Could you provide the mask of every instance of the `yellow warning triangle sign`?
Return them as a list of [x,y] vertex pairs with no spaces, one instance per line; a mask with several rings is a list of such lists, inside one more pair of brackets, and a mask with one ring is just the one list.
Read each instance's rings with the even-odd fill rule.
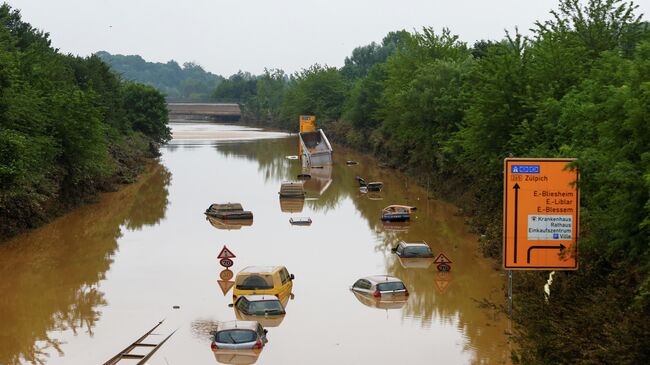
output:
[[232,281],[230,281],[218,280],[218,283],[224,295],[225,296],[232,287],[233,287],[235,283]]
[[229,258],[233,258],[236,257],[234,253],[231,251],[224,245],[224,246],[218,256],[219,259]]

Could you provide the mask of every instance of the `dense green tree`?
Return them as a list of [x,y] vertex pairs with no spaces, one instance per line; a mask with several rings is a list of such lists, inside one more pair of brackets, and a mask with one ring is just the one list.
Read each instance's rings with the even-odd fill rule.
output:
[[213,93],[213,97],[218,100],[236,102],[242,102],[255,95],[256,91],[256,77],[248,72],[239,71],[238,73],[232,75],[221,83],[219,85]]
[[346,64],[341,68],[341,72],[344,77],[349,80],[356,80],[365,77],[368,73],[373,65],[384,63],[388,57],[392,55],[406,43],[410,37],[410,33],[404,30],[387,33],[380,45],[374,42],[365,46],[355,48],[350,57],[346,57],[344,63]]
[[125,118],[133,130],[141,132],[159,143],[165,143],[171,139],[171,133],[169,127],[164,123],[168,118],[168,112],[166,102],[164,98],[157,90],[152,87],[140,84],[128,82],[124,85],[122,93],[123,110],[125,114]]
[[210,99],[214,89],[223,81],[223,77],[207,72],[198,64],[191,62],[184,63],[182,67],[174,60],[164,63],[147,62],[142,57],[135,55],[113,55],[103,50],[95,54],[125,79],[145,84],[153,87],[165,94],[168,99],[178,101],[200,101]]
[[315,115],[321,122],[323,126],[339,118],[343,111],[343,105],[346,99],[348,92],[347,84],[344,79],[336,68],[318,65],[314,65],[295,74],[289,84],[289,90],[286,92],[282,109],[286,128],[295,130],[297,128],[299,115],[303,114],[310,115]]
[[362,131],[369,131],[375,129],[381,123],[381,119],[377,114],[381,106],[381,98],[384,92],[384,84],[387,78],[385,65],[382,63],[371,67],[367,76],[357,81],[352,88],[347,107],[347,113],[346,117],[352,122],[355,129]]
[[288,78],[283,70],[276,69],[270,70],[266,68],[264,73],[256,77],[255,93],[244,101],[243,110],[246,115],[244,117],[258,124],[271,125],[277,125],[280,121],[281,109],[285,91],[287,86]]
[[420,33],[414,34],[404,47],[386,62],[386,79],[378,114],[383,121],[374,140],[378,151],[396,161],[406,163],[414,168],[426,168],[438,170],[443,166],[442,148],[445,143],[457,129],[463,118],[463,97],[462,88],[464,78],[473,65],[473,59],[469,49],[446,29],[438,35],[431,28],[426,28]]
[[0,8],[0,220],[0,240],[27,228],[37,226],[65,209],[92,198],[102,189],[110,189],[113,183],[132,181],[148,158],[156,154],[156,145],[148,142],[165,142],[169,137],[165,102],[162,95],[152,88],[123,82],[97,55],[85,58],[62,54],[50,46],[49,34],[37,30],[22,20],[19,12],[4,4]]

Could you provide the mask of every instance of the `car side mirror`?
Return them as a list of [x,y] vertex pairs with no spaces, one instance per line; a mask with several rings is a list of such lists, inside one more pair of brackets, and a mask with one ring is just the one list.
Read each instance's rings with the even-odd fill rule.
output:
[[234,305],[235,304],[232,303],[228,304],[228,307],[232,308]]
[[269,332],[268,331],[267,329],[264,329],[263,332],[265,335]]
[[395,253],[397,251],[397,247],[393,247],[392,249],[391,247],[391,252]]
[[290,274],[289,276],[290,280],[294,280],[295,278],[294,274]]

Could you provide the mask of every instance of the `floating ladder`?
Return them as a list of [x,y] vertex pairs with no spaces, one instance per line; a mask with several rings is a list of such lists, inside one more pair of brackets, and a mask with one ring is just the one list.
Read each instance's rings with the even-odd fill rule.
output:
[[[175,330],[170,334],[161,342],[156,344],[150,343],[142,343],[146,338],[151,335],[153,331],[161,325],[164,321],[161,321],[150,330],[112,358],[102,365],[113,365],[118,363],[123,360],[139,360],[136,365],[141,365],[145,364],[147,360],[151,358],[156,351],[177,331]],[[147,348],[152,349],[146,354],[132,354],[131,351],[138,348]]]

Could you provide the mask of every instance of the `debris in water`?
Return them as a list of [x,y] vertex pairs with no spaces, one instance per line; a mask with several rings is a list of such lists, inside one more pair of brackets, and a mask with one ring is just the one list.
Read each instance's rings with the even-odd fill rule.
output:
[[293,155],[289,156],[286,156],[287,159],[292,160],[296,160],[300,157]]
[[174,304],[173,309],[180,309],[180,306],[176,305],[175,306]]

